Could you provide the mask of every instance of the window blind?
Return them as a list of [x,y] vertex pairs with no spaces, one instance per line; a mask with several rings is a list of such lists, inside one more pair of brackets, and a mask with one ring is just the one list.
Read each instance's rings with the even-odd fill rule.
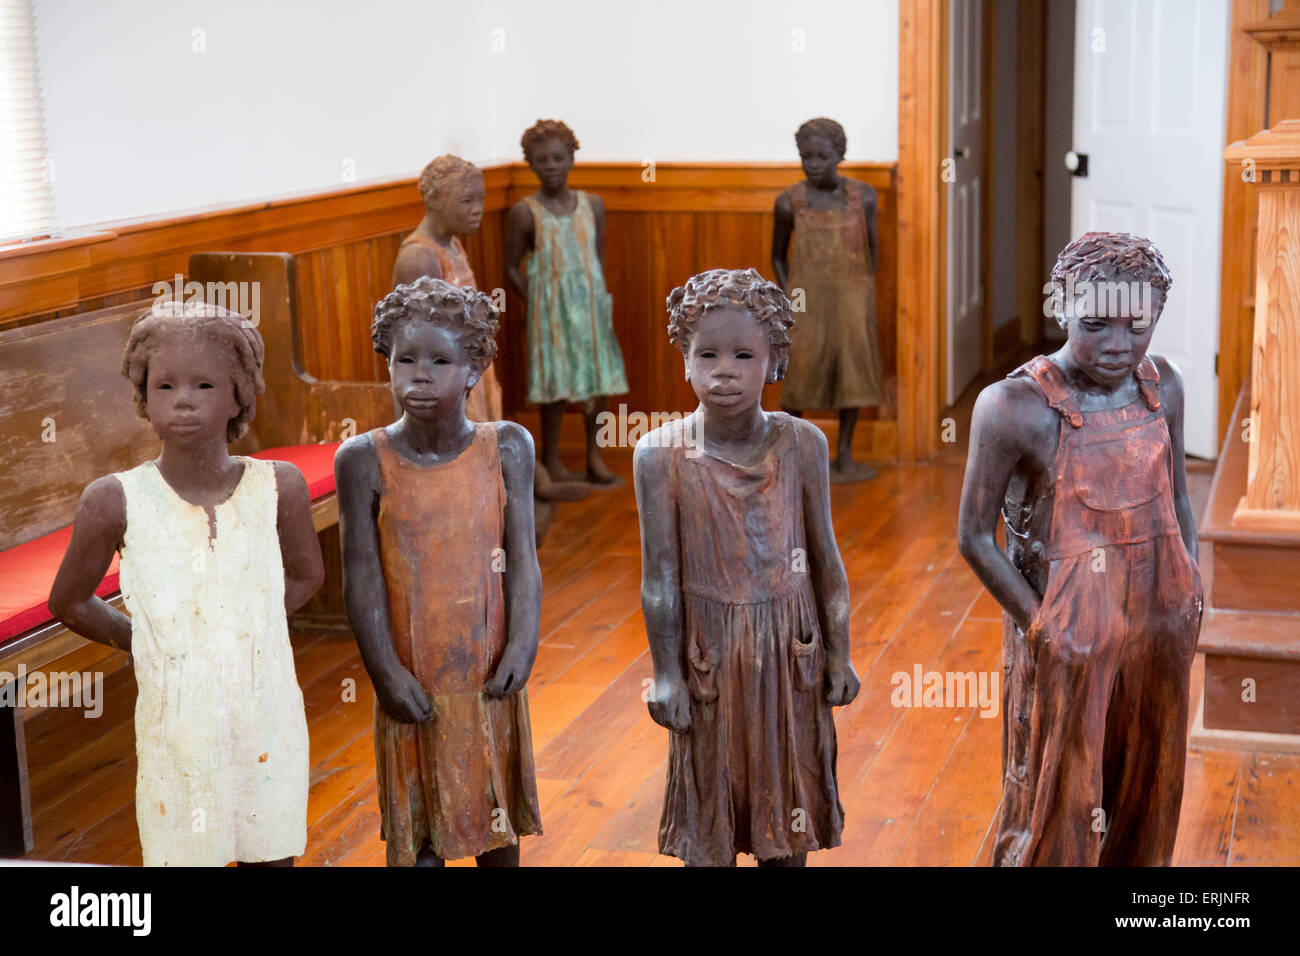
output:
[[35,22],[31,0],[0,0],[0,244],[40,237],[49,233],[53,226],[52,168],[48,161],[35,37]]

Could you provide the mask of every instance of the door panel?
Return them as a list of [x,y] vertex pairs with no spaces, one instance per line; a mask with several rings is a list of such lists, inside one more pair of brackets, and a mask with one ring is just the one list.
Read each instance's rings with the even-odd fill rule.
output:
[[[1076,10],[1074,151],[1089,155],[1088,176],[1072,179],[1072,235],[1094,230],[1131,232],[1150,238],[1162,252],[1173,278],[1171,294],[1153,339],[1152,351],[1169,357],[1182,371],[1186,392],[1185,439],[1188,453],[1207,458],[1216,457],[1218,300],[1228,28],[1228,0],[1079,0]],[[1048,156],[1046,162],[1062,162],[1063,157]]]
[[984,0],[951,0],[949,8],[949,140],[954,180],[946,183],[947,232],[946,325],[946,402],[951,406],[980,371],[983,353],[982,327],[984,303],[981,255],[981,184],[985,174],[984,133],[985,112],[982,102],[982,47]]

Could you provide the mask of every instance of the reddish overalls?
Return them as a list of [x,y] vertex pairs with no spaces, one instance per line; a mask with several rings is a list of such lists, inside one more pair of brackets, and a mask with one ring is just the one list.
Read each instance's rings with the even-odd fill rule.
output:
[[1029,541],[1029,550],[1050,564],[1041,607],[1025,634],[1008,620],[1005,628],[1004,793],[994,855],[994,865],[1169,865],[1173,851],[1183,787],[1190,671],[1200,624],[1203,596],[1199,573],[1182,540],[1174,505],[1170,438],[1158,395],[1159,374],[1148,356],[1135,371],[1142,399],[1119,409],[1083,413],[1061,370],[1041,355],[1012,374],[1030,376],[1061,418],[1059,444],[1052,470],[1050,529],[1044,543]]

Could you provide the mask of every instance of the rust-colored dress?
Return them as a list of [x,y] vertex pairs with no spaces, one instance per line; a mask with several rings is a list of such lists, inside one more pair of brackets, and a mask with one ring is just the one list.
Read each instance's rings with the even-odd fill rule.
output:
[[[443,279],[461,288],[477,289],[476,281],[463,246],[457,236],[452,236],[450,251],[426,236],[414,233],[402,240],[402,246],[414,243],[431,250],[437,259]],[[494,365],[489,364],[479,381],[470,391],[466,401],[466,417],[473,421],[498,421],[503,419],[502,392],[494,370]]]
[[376,701],[374,738],[383,837],[390,866],[412,866],[425,839],[441,859],[465,858],[517,843],[520,835],[540,833],[526,688],[500,701],[486,697],[482,688],[501,660],[507,637],[502,580],[505,494],[495,423],[478,423],[471,444],[454,460],[424,467],[398,453],[383,428],[371,431],[382,480],[378,521],[382,565],[387,586],[392,636],[399,661],[418,679],[434,703],[435,717],[425,724],[402,723],[390,717]]
[[843,821],[835,774],[836,742],[832,708],[825,700],[823,684],[824,652],[810,573],[798,556],[807,554],[803,516],[802,466],[795,420],[783,412],[768,413],[772,427],[766,455],[750,468],[702,453],[689,456],[681,433],[695,416],[663,426],[679,433],[663,440],[672,453],[670,489],[677,517],[684,622],[682,670],[688,685],[692,726],[686,734],[671,733],[666,793],[659,834],[659,851],[696,866],[731,866],[739,852],[770,860],[840,844]]
[[781,387],[781,406],[791,409],[844,409],[878,405],[882,403],[881,364],[877,341],[875,273],[870,259],[862,183],[844,178],[845,205],[842,209],[818,210],[808,207],[806,181],[785,190],[795,214],[786,291],[804,290],[806,311],[794,328],[787,372]]
[[1083,412],[1061,369],[1040,355],[1011,374],[1030,378],[1061,417],[1059,445],[1046,488],[1032,490],[1014,482],[1006,500],[1008,555],[1043,599],[1027,635],[1004,616],[1004,794],[994,853],[994,865],[1169,865],[1173,853],[1183,787],[1190,673],[1202,612],[1201,576],[1183,541],[1174,505],[1170,438],[1158,394],[1159,374],[1148,356],[1136,371],[1141,399],[1123,408]]

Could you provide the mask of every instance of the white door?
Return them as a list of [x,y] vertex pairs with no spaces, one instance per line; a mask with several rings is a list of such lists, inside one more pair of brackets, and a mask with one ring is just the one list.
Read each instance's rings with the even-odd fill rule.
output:
[[984,169],[981,49],[983,0],[951,0],[949,11],[949,163],[944,175],[947,214],[946,341],[946,402],[953,405],[982,368],[983,353],[982,320],[984,297],[981,285],[980,196]]
[[[1219,277],[1229,0],[1078,0],[1076,18],[1073,150],[1088,156],[1088,175],[1072,179],[1072,235],[1094,230],[1128,232],[1149,237],[1161,251],[1172,275],[1171,293],[1150,347],[1178,365],[1185,383],[1185,440],[1187,453],[1204,458],[1217,458],[1217,378],[1215,367],[1218,337]],[[1063,162],[1064,157],[1046,157],[1047,162]]]

